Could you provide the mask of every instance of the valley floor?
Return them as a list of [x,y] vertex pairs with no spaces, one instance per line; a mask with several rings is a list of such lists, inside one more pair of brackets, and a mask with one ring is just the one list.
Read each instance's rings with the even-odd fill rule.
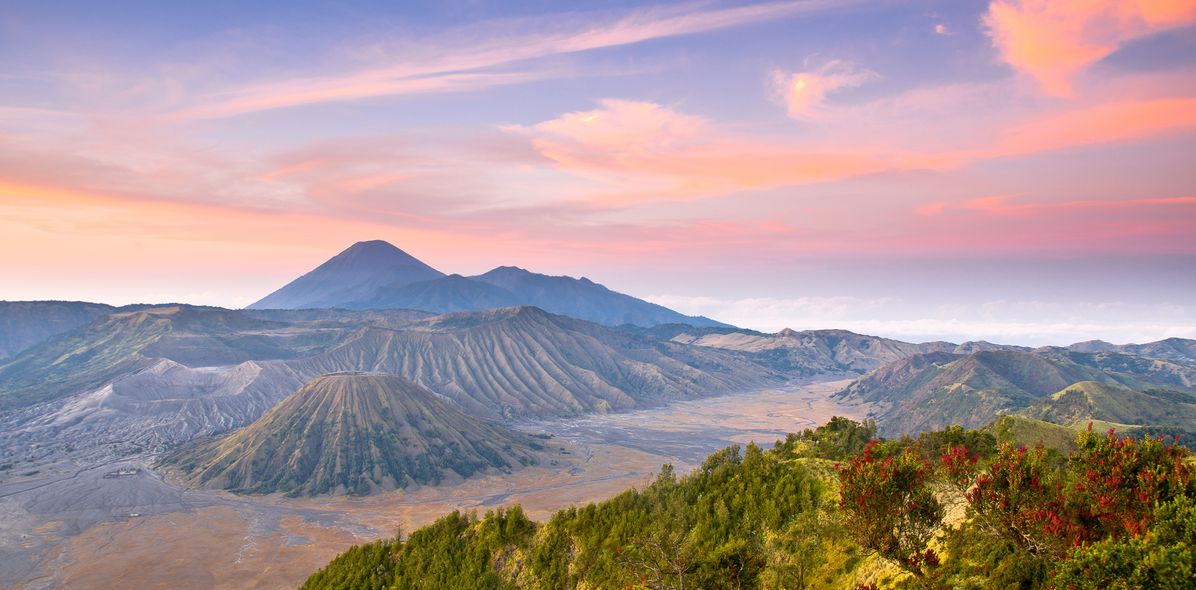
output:
[[[565,506],[596,501],[649,481],[663,463],[672,463],[680,473],[696,467],[708,453],[728,445],[755,441],[767,447],[787,433],[822,424],[835,414],[862,420],[869,408],[832,401],[829,396],[847,382],[822,382],[673,404],[661,408],[580,419],[540,421],[518,425],[526,431],[553,435],[546,445],[560,451],[556,463],[444,485],[360,498],[289,499],[277,496],[250,497],[182,489],[145,467],[149,459],[135,459],[48,477],[0,484],[0,588],[293,588],[348,546],[391,535],[400,527],[408,532],[458,508],[484,510],[519,502],[532,518],[540,519]],[[122,467],[142,468],[136,475],[104,477]]]

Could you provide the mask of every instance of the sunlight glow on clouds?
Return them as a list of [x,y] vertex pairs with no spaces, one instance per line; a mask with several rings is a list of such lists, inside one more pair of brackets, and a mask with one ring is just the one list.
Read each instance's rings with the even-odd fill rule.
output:
[[841,89],[859,86],[876,77],[876,74],[840,60],[832,60],[811,71],[806,71],[789,74],[778,70],[773,73],[773,83],[780,100],[786,106],[789,117],[800,120],[817,118],[822,112],[828,96]]
[[[1196,152],[1196,60],[1158,39],[1192,34],[1196,2],[1154,0],[997,0],[975,3],[935,0],[919,3],[817,0],[747,3],[715,1],[615,7],[581,2],[564,9],[535,4],[432,5],[421,11],[396,3],[381,12],[300,2],[286,7],[195,5],[195,18],[115,4],[102,11],[64,11],[26,3],[0,13],[0,80],[0,263],[7,272],[0,296],[138,299],[138,293],[202,294],[204,302],[219,303],[221,273],[229,273],[227,305],[251,300],[358,239],[384,238],[449,271],[480,272],[500,263],[578,275],[665,272],[691,284],[743,270],[735,301],[758,297],[793,267],[820,262],[843,265],[847,276],[877,259],[898,268],[921,260],[972,259],[959,282],[992,283],[989,268],[1012,259],[1133,257],[1147,267],[1161,255],[1196,261],[1196,172],[1186,154]],[[712,307],[715,318],[779,327],[789,318],[833,318],[866,327],[856,310],[897,322],[900,305],[868,303],[893,293],[842,288],[851,301],[754,301],[758,319],[731,305]],[[1009,331],[991,322],[919,311],[922,332],[969,331],[950,322]],[[1196,273],[1158,272],[1131,304],[1161,304],[1153,285],[1196,287]],[[1003,297],[1042,282],[1068,286],[1063,272],[1004,286]],[[1010,325],[1059,323],[1019,307],[1004,318]],[[632,294],[672,291],[634,280],[621,287]],[[106,288],[65,279],[107,271]],[[943,285],[937,303],[952,301],[957,285]],[[165,276],[178,290],[158,288]]]
[[1196,23],[1196,2],[1182,0],[996,0],[990,6],[984,20],[991,31],[994,44],[1009,65],[1033,77],[1049,95],[1068,96],[1073,93],[1073,78],[1085,68],[1111,54],[1127,41],[1160,31]]

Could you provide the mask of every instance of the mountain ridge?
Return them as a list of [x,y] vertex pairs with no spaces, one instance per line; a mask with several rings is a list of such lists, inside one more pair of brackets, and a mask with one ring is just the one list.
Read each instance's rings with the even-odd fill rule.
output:
[[87,324],[104,315],[117,309],[111,305],[79,301],[65,301],[43,300],[41,301],[0,301],[0,364],[6,358],[11,357],[49,338]]

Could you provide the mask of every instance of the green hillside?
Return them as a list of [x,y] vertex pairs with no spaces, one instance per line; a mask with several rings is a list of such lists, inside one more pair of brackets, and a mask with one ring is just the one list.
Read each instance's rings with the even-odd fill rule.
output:
[[88,389],[96,388],[117,377],[151,365],[153,361],[141,353],[144,349],[171,331],[171,322],[161,314],[150,312],[128,312],[106,316],[87,326],[64,334],[34,347],[0,364],[0,409],[10,409],[52,400]]
[[488,469],[509,470],[538,462],[538,446],[533,437],[466,416],[423,387],[394,375],[334,374],[313,379],[253,424],[224,438],[189,445],[166,458],[163,464],[176,467],[194,484],[251,493],[283,492],[292,495],[315,495],[335,493],[362,494],[420,484],[435,484],[452,477],[464,478]]
[[[580,589],[983,588],[1186,588],[1196,561],[1196,496],[1191,457],[1185,449],[1153,441],[1088,434],[1024,418],[1009,418],[983,431],[955,427],[909,439],[864,444],[874,427],[837,418],[824,427],[788,437],[771,450],[730,448],[714,453],[694,473],[678,478],[667,464],[652,484],[598,503],[560,510],[545,522],[530,521],[518,506],[478,515],[455,512],[406,536],[381,540],[347,550],[304,583],[304,590],[359,589]],[[1051,441],[1067,432],[1073,443],[1065,452],[998,443],[991,431],[1001,436]]]
[[1070,427],[1018,415],[1006,415],[999,418],[982,429],[994,435],[999,442],[1019,445],[1032,446],[1040,444],[1048,448],[1064,451],[1070,451],[1075,449],[1075,442],[1078,431]]
[[1135,391],[1131,389],[1089,381],[1084,381],[1072,385],[1035,403],[1023,412],[1027,416],[1067,426],[1082,426],[1091,421],[1124,425],[1177,426],[1187,428],[1196,428],[1196,397],[1178,392],[1168,392],[1159,390]]
[[[454,513],[413,533],[404,542],[384,541],[348,551],[308,581],[303,588],[562,588],[751,588],[764,579],[776,580],[776,587],[793,587],[789,580],[800,568],[815,569],[811,560],[804,562],[786,553],[792,543],[808,543],[821,552],[837,543],[832,531],[822,529],[820,518],[834,498],[827,484],[793,455],[750,446],[743,452],[737,446],[711,455],[695,473],[678,479],[667,465],[653,484],[642,490],[630,490],[604,502],[560,511],[543,524],[528,520],[518,506],[484,515]],[[861,560],[859,554],[848,548],[836,562],[851,565]],[[822,573],[822,578],[840,579],[842,566]],[[363,577],[359,572],[377,572]]]
[[988,424],[998,415],[1027,406],[1035,400],[1081,380],[1107,378],[1099,369],[1083,366],[1064,360],[1049,359],[1025,351],[983,351],[967,355],[936,353],[918,355],[886,366],[854,382],[837,395],[883,404],[887,408],[876,417],[883,433],[893,435],[939,429],[955,423],[974,428]]

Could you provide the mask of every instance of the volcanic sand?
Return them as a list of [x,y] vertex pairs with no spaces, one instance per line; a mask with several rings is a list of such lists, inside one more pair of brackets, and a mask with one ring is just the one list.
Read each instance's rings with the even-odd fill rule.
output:
[[[556,453],[555,464],[543,464],[507,474],[497,473],[436,487],[425,487],[367,497],[333,497],[294,499],[277,496],[244,496],[208,491],[181,490],[151,472],[122,485],[161,490],[148,508],[114,508],[89,520],[64,523],[64,516],[76,513],[69,508],[31,512],[21,507],[22,496],[37,494],[51,499],[67,483],[55,483],[4,498],[3,514],[11,526],[0,525],[0,546],[7,556],[21,555],[31,563],[26,572],[0,571],[0,586],[28,588],[293,588],[349,546],[413,530],[455,510],[486,510],[519,503],[532,519],[544,519],[560,508],[602,500],[630,488],[646,486],[663,463],[672,463],[680,473],[696,467],[708,453],[729,445],[754,441],[767,447],[786,433],[825,423],[833,414],[862,418],[869,407],[843,404],[829,397],[846,382],[824,382],[672,404],[659,408],[579,419],[530,422],[518,426],[525,430],[553,435],[545,444]],[[86,485],[119,485],[100,479]]]

